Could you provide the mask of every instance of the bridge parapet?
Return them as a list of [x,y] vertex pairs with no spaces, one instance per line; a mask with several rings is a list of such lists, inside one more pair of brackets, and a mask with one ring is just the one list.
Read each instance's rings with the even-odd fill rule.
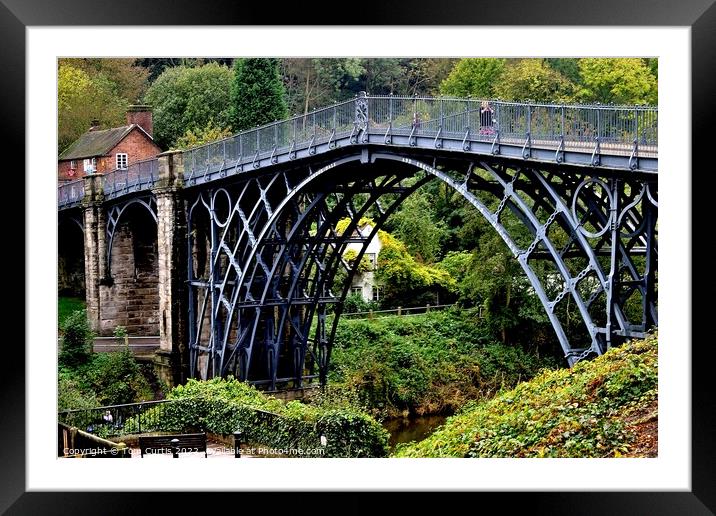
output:
[[[354,99],[253,129],[185,152],[185,176],[189,185],[223,176],[231,172],[242,172],[351,144],[374,144],[439,149],[492,155],[503,154],[515,157],[560,163],[571,161],[575,164],[656,172],[655,161],[658,155],[658,111],[656,106],[581,105],[509,102],[466,98],[440,97],[373,96],[362,95]],[[617,157],[603,163],[602,156]],[[572,158],[568,153],[581,155],[581,159]]]

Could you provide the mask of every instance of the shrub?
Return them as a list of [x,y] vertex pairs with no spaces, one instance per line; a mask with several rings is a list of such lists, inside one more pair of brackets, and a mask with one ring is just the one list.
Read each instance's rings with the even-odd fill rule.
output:
[[85,310],[77,310],[67,317],[62,326],[61,349],[59,355],[59,365],[67,367],[77,367],[88,362],[92,353],[92,346],[94,335],[89,325]]
[[102,405],[113,405],[153,399],[153,394],[148,382],[141,370],[139,365],[130,351],[126,349],[118,352],[96,354],[90,368],[87,369],[86,374]]
[[87,409],[99,406],[100,404],[92,391],[82,387],[80,383],[68,372],[62,371],[59,376],[58,385],[58,411],[73,409]]
[[165,406],[162,431],[204,431],[226,435],[240,429],[249,442],[283,450],[320,450],[320,436],[325,434],[327,441],[324,457],[382,457],[388,454],[388,434],[377,421],[356,409],[345,406],[334,408],[327,406],[314,406],[295,401],[287,403],[264,395],[253,387],[232,378],[226,379],[217,378],[207,381],[190,380],[185,385],[176,387],[168,394],[167,399],[178,400]]
[[336,397],[358,398],[360,404],[383,416],[397,416],[407,412],[420,415],[453,412],[470,399],[489,396],[504,386],[515,386],[520,380],[532,377],[543,367],[553,367],[553,359],[542,359],[519,348],[495,343],[475,311],[454,309],[407,317],[388,317],[372,320],[341,320],[335,338],[329,384],[329,390]]

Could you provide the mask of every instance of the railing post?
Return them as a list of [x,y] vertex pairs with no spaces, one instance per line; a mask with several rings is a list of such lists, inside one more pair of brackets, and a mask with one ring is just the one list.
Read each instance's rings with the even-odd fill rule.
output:
[[175,458],[179,458],[179,449],[178,447],[179,443],[179,439],[175,438],[170,441],[171,445],[171,449],[172,457]]
[[398,306],[397,311],[397,315],[400,316],[402,315],[402,307],[400,306]]
[[243,432],[242,434],[241,430],[236,430],[233,435],[234,439],[234,457],[237,458],[241,458],[241,451],[240,447],[242,442],[243,436]]

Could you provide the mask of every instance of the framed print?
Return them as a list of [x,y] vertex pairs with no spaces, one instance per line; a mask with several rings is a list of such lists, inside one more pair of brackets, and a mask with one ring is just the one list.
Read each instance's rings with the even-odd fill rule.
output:
[[[693,234],[690,225],[701,220],[690,209],[700,205],[697,194],[708,194],[705,187],[693,188],[700,178],[690,170],[709,169],[702,163],[710,143],[714,82],[716,9],[710,1],[694,1],[670,8],[653,1],[627,5],[612,1],[598,5],[513,2],[508,6],[438,8],[435,5],[412,5],[410,9],[394,13],[392,5],[360,5],[362,26],[332,26],[329,19],[318,22],[312,13],[295,14],[292,7],[278,15],[269,6],[252,6],[242,11],[228,2],[197,4],[167,2],[132,7],[132,10],[109,4],[101,7],[79,0],[60,7],[45,1],[0,0],[3,63],[6,63],[2,106],[7,125],[15,128],[9,149],[25,149],[25,216],[27,220],[25,273],[27,286],[25,368],[15,356],[6,368],[6,396],[3,397],[3,509],[9,513],[122,513],[140,509],[152,494],[127,491],[169,491],[161,496],[185,509],[204,508],[211,491],[349,491],[340,503],[365,508],[370,497],[362,492],[395,490],[411,492],[413,502],[422,503],[418,491],[463,491],[552,514],[713,514],[714,409],[708,374],[704,370],[714,358],[712,348],[692,337],[692,320],[699,321],[704,308],[691,306],[691,271],[701,270],[690,264]],[[403,166],[419,166],[429,179],[451,180],[438,163],[453,144],[459,153],[488,148],[495,160],[555,160],[575,167],[598,167],[644,172],[652,163],[661,174],[663,217],[658,225],[665,245],[662,246],[661,288],[658,290],[662,318],[658,351],[658,453],[653,458],[359,458],[361,454],[337,454],[329,460],[279,458],[261,461],[69,461],[57,456],[57,412],[49,395],[57,385],[55,280],[58,277],[56,225],[55,170],[69,183],[81,182],[82,194],[101,204],[131,191],[129,176],[146,164],[138,174],[169,193],[176,170],[198,192],[202,182],[224,179],[228,167],[220,168],[231,160],[234,171],[258,174],[266,166],[285,165],[287,171],[296,167],[292,164],[339,147],[341,138],[350,144],[366,144],[363,153],[344,157],[358,164],[389,160],[396,170]],[[143,58],[147,62],[174,57],[222,59],[224,57],[651,57],[658,70],[658,107],[645,115],[635,107],[621,118],[615,106],[604,116],[598,103],[595,138],[585,122],[574,135],[582,149],[566,138],[564,103],[517,103],[450,98],[454,107],[439,99],[360,92],[323,110],[305,100],[303,140],[296,122],[302,119],[277,110],[276,120],[250,120],[243,129],[248,137],[205,124],[207,132],[216,130],[221,147],[198,147],[205,142],[195,132],[157,133],[157,115],[165,112],[155,108],[154,128],[143,101],[130,105],[127,126],[137,134],[135,147],[121,147],[123,133],[108,148],[93,153],[76,150],[84,145],[96,145],[99,125],[71,134],[58,158],[57,71],[63,61],[85,57]],[[136,233],[126,237],[120,224],[125,208],[117,202],[102,212],[94,230],[86,212],[78,223],[85,240],[84,261],[98,260],[97,277],[86,276],[87,289],[96,289],[97,306],[108,306],[106,289],[113,288],[113,295],[119,296],[124,272],[141,296],[148,287],[140,282],[147,278],[152,289],[155,274],[161,291],[156,312],[123,315],[113,304],[109,318],[119,328],[146,325],[138,334],[153,335],[162,328],[157,353],[173,364],[171,333],[188,335],[187,363],[167,374],[208,380],[214,376],[233,376],[276,387],[276,383],[294,374],[293,386],[301,386],[302,379],[324,381],[329,356],[320,343],[327,339],[320,326],[331,317],[322,311],[315,325],[289,306],[282,317],[279,309],[253,306],[256,298],[265,299],[269,290],[264,284],[245,294],[223,294],[244,281],[250,262],[254,278],[302,266],[271,229],[255,233],[241,203],[246,191],[256,188],[254,206],[247,213],[266,213],[269,220],[290,204],[297,187],[325,173],[329,178],[334,164],[294,177],[291,172],[265,183],[212,191],[208,198],[199,193],[194,205],[200,208],[167,207],[172,197],[138,198],[131,209],[147,211],[137,217]],[[531,251],[558,254],[540,243],[553,220],[562,214],[561,202],[576,219],[580,202],[585,205],[585,218],[601,206],[580,201],[579,192],[588,188],[606,189],[631,180],[626,172],[609,181],[582,178],[584,184],[572,185],[573,199],[535,200],[530,210],[513,190],[526,189],[519,173],[512,176],[481,162],[486,177],[503,184],[491,210],[497,210],[497,219],[506,204],[514,212],[522,210],[515,223],[531,224],[533,236],[519,245]],[[342,192],[355,188],[358,196],[385,188],[389,195],[399,196],[413,187],[400,176],[379,184],[356,175],[356,181],[336,186],[335,202],[297,197],[295,214],[279,220],[296,225],[287,234],[314,238],[324,221],[341,218],[331,210],[348,204]],[[279,335],[315,332],[315,371],[306,367],[300,354],[286,358],[277,349],[260,363],[270,373],[264,379],[245,361],[245,345],[212,354],[215,340],[241,342],[242,335],[269,334],[269,320]],[[544,305],[554,308],[567,295],[579,300],[576,290],[587,275],[602,281],[594,269],[612,252],[606,244],[595,251],[592,263],[581,272],[568,276],[564,267],[557,272],[568,279],[561,294],[539,292],[536,281],[531,284]],[[157,240],[156,258],[144,259],[135,253],[142,246],[141,233],[144,222],[172,227],[170,219],[163,218],[179,212],[176,219],[187,222],[186,242],[170,231]],[[342,307],[350,295],[372,317],[385,293],[380,282],[346,283],[346,291],[338,298]],[[602,224],[580,221],[564,250],[574,241],[598,240],[611,229],[619,239],[619,228],[608,208]],[[284,254],[281,264],[277,261],[270,270],[258,251],[239,264],[235,249],[245,242],[263,239]],[[220,288],[204,279],[202,256],[224,256],[221,267],[238,271],[235,279],[228,272]],[[346,262],[355,259],[354,270],[363,265],[366,272],[380,269],[380,251],[366,245],[353,254],[339,254]],[[594,343],[606,338],[628,310],[617,298],[602,329],[599,323],[592,336]],[[274,493],[229,493],[261,504],[272,497],[272,511],[293,507],[290,493],[273,499]],[[93,403],[102,406],[104,422],[141,425],[117,408],[124,403]],[[373,241],[380,223],[349,223],[350,240]],[[98,271],[121,270],[125,257],[112,251],[131,241],[132,265],[111,277]],[[84,421],[71,431],[112,447],[111,435],[92,437],[92,425]],[[644,326],[656,324],[656,317],[649,311],[649,296],[657,290],[646,288],[640,316]],[[177,271],[170,267],[153,273],[165,257],[191,255]],[[649,198],[658,207],[656,196],[644,185],[642,196],[626,194],[623,204],[628,207]],[[432,292],[421,305],[428,313],[448,304]],[[559,341],[566,357],[587,357],[589,349],[570,348],[566,337]],[[237,213],[239,236],[224,240],[223,226]],[[103,167],[116,174],[108,191],[109,178],[95,187],[92,178]],[[542,179],[541,186],[522,194],[532,198],[559,188]],[[232,320],[232,313],[257,313],[253,326]],[[126,332],[105,330],[107,342],[130,341]],[[630,274],[627,258],[612,258],[617,274]],[[333,445],[323,432],[312,430],[323,453]],[[302,204],[323,202],[313,223]],[[415,148],[411,153],[389,156],[384,146]],[[203,306],[211,306],[211,335],[205,334]],[[161,152],[167,148],[180,148],[177,142],[183,137],[188,149],[207,148],[203,151]],[[263,407],[258,417],[275,418],[284,409]],[[651,224],[646,215],[629,227],[636,233]],[[648,130],[667,139],[657,153]],[[454,180],[456,190],[467,189],[472,167],[468,168],[463,184]],[[137,148],[159,142],[137,159],[132,154]],[[541,202],[555,213],[545,213],[542,221],[536,213]],[[539,146],[554,136],[556,144],[547,152]],[[302,364],[293,374],[281,360]],[[392,209],[364,212],[387,218]],[[177,323],[171,313],[189,314],[185,322]],[[512,137],[508,127],[517,127],[525,118],[528,129],[514,130]],[[342,237],[332,226],[325,241]],[[224,89],[233,91],[226,65]],[[157,93],[151,103],[159,106],[166,93]],[[406,304],[388,307],[403,316]],[[305,118],[313,116],[313,130],[305,129]],[[635,331],[635,325],[623,324],[622,332]],[[273,144],[263,145],[269,128]],[[632,284],[643,278],[632,270]],[[199,442],[182,435],[193,448]],[[643,251],[647,265],[651,246]],[[255,25],[269,19],[274,26]],[[305,80],[305,91],[311,78],[296,74]],[[498,232],[508,230],[495,221]],[[590,292],[596,299],[604,290]],[[326,133],[317,137],[317,125]],[[548,271],[541,283],[550,283]],[[553,123],[561,123],[561,130],[554,130]],[[136,447],[147,450],[140,439]]]

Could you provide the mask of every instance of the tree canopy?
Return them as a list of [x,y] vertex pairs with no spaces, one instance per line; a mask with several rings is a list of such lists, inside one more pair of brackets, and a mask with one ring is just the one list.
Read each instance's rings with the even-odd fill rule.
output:
[[58,153],[62,151],[89,129],[92,120],[97,119],[102,127],[110,127],[124,125],[128,100],[119,96],[115,91],[115,85],[103,74],[91,74],[83,70],[67,64],[60,64],[58,71]]
[[[658,100],[657,80],[649,66],[642,58],[585,58],[579,60],[579,67],[583,85],[578,94],[581,101],[620,104],[656,104]],[[655,71],[657,65],[650,63]]]
[[209,63],[199,67],[178,66],[166,69],[149,88],[144,98],[144,102],[153,106],[154,120],[154,139],[163,149],[176,146],[180,137],[188,131],[194,131],[206,127],[210,121],[221,129],[229,127],[229,116],[230,102],[229,95],[233,74],[227,67],[216,63]]
[[485,98],[493,97],[494,87],[506,64],[506,59],[486,58],[467,58],[459,61],[444,81],[440,84],[440,93],[447,95],[465,97],[469,96]]
[[514,101],[559,102],[569,102],[573,100],[575,85],[560,73],[549,66],[542,59],[520,59],[505,66],[493,89],[495,96],[499,98]]
[[231,128],[237,132],[282,119],[288,116],[285,91],[279,71],[279,64],[276,59],[264,58],[247,58],[234,61],[230,100],[231,104],[230,113]]

